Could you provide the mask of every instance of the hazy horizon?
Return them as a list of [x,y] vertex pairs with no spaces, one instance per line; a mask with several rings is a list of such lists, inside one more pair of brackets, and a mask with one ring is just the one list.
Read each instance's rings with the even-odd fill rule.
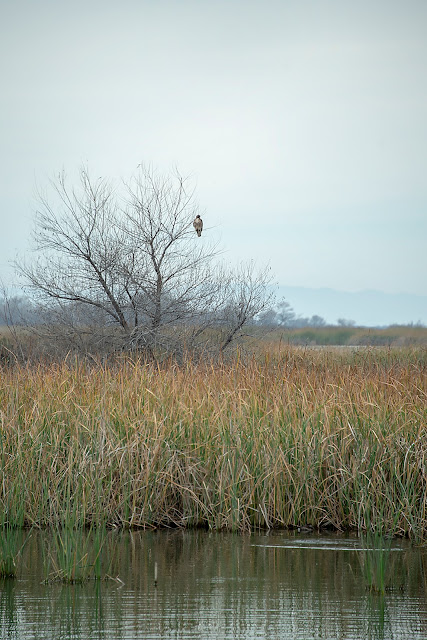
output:
[[[294,313],[296,320],[312,319],[313,316],[318,316],[324,320],[328,326],[338,325],[340,320],[358,327],[385,327],[393,325],[416,325],[427,326],[427,296],[420,296],[404,293],[391,294],[373,290],[366,290],[355,292],[348,292],[325,288],[316,289],[301,287],[279,285],[271,288],[276,296],[275,300],[278,305],[284,298]],[[21,298],[23,291],[18,289],[10,289],[7,293],[12,304],[13,295]],[[0,294],[0,304],[2,301],[2,294]]]
[[425,177],[427,154],[427,82],[427,4],[420,0],[347,3],[335,0],[318,3],[313,0],[209,2],[203,0],[98,2],[64,4],[46,0],[19,0],[2,6],[1,38],[3,90],[2,112],[0,278],[8,284],[14,280],[9,260],[28,252],[37,184],[42,188],[62,167],[71,174],[86,163],[93,174],[119,180],[132,174],[140,162],[148,162],[166,174],[176,166],[182,174],[192,176],[205,225],[204,235],[221,239],[227,261],[234,263],[251,259],[270,264],[273,278],[283,286],[356,292],[364,289],[427,296],[427,187]]

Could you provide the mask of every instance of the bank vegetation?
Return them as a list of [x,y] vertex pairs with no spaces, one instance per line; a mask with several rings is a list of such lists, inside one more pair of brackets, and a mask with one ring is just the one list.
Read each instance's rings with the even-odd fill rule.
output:
[[225,361],[150,362],[130,356],[118,357],[114,363],[89,362],[70,358],[58,363],[3,364],[0,373],[0,524],[14,527],[101,526],[127,528],[190,527],[240,531],[278,527],[306,527],[364,531],[368,529],[422,540],[427,534],[427,461],[426,348],[314,349],[275,344],[275,348],[260,348],[250,357],[237,350]]

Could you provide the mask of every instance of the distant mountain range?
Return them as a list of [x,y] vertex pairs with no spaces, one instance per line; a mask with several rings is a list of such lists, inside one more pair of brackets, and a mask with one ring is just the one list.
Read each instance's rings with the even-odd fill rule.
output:
[[394,324],[402,324],[419,323],[427,325],[427,296],[416,295],[405,293],[393,294],[372,290],[365,290],[357,292],[348,292],[325,288],[318,289],[292,286],[279,286],[277,293],[278,300],[284,297],[294,310],[297,316],[309,317],[316,315],[323,317],[328,323],[335,324],[339,318],[354,321],[356,325],[373,327]]

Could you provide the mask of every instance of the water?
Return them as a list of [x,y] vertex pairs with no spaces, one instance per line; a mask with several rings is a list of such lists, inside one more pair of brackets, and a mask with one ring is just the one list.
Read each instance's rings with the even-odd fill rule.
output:
[[[362,568],[364,554],[357,539],[349,536],[279,533],[247,536],[201,532],[134,532],[109,533],[104,555],[104,568],[113,579],[70,585],[44,583],[46,559],[49,548],[49,534],[41,532],[33,533],[24,551],[17,579],[0,581],[0,639],[68,639],[234,639],[332,639],[349,640],[367,638],[426,640],[427,636],[427,551],[412,548],[408,543],[393,543],[388,559],[390,586],[384,596],[371,593],[366,589]],[[158,584],[154,584],[155,562],[158,569]]]

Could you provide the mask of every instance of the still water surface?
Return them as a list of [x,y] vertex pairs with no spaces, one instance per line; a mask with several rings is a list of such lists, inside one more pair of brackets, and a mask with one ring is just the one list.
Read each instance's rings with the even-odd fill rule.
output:
[[[201,532],[163,532],[111,533],[105,547],[105,562],[112,577],[120,580],[95,581],[80,585],[45,584],[43,563],[48,545],[48,533],[33,533],[25,549],[17,579],[0,581],[0,639],[34,639],[183,639],[311,639],[352,640],[365,638],[427,640],[427,552],[404,543],[394,542],[388,560],[391,588],[384,596],[368,593],[362,572],[363,556],[358,539],[350,536],[280,533],[247,536]],[[154,583],[154,569],[156,562],[158,570],[157,588]]]

